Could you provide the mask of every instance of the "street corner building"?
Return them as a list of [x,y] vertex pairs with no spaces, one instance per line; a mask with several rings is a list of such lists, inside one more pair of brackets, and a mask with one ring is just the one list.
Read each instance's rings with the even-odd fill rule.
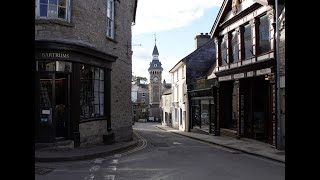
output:
[[61,141],[71,141],[74,147],[84,146],[94,144],[128,141],[132,139],[132,118],[130,98],[131,94],[132,54],[131,46],[132,32],[131,28],[134,24],[138,1],[106,0],[89,1],[81,0],[35,0],[35,59],[34,63],[35,69],[35,139],[36,143],[53,143]]

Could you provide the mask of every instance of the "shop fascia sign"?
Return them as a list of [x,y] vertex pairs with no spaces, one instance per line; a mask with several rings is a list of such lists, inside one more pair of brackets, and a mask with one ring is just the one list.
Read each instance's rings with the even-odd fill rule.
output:
[[44,58],[69,58],[70,55],[67,53],[61,53],[54,52],[50,53],[41,53],[41,57]]

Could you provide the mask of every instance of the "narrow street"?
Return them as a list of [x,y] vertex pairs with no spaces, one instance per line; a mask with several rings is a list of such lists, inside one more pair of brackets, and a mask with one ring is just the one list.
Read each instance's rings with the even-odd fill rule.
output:
[[43,174],[39,173],[35,175],[35,179],[40,180],[54,180],[58,179],[79,180],[176,180],[210,180],[214,179],[219,180],[234,180],[238,179],[247,180],[280,180],[285,179],[285,164],[245,154],[237,151],[206,143],[164,131],[155,127],[158,123],[142,123],[136,122],[133,127],[136,134],[136,138],[140,139],[139,145],[134,149],[128,152],[113,155],[113,156],[85,161],[80,161],[57,163],[36,163],[36,165]]

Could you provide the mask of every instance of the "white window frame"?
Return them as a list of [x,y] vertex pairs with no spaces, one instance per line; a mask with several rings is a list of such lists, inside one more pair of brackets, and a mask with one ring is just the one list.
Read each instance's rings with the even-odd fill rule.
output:
[[[106,9],[106,36],[110,38],[114,39],[114,33],[115,35],[114,30],[115,32],[114,27],[114,19],[115,21],[114,14],[114,0],[107,0]],[[109,6],[108,8],[109,1],[111,5],[110,10],[111,11],[110,16],[112,17],[108,17],[108,10]],[[109,25],[109,21],[111,21],[111,28]],[[109,32],[110,29],[110,34]]]
[[[57,19],[66,21],[70,22],[70,16],[71,8],[70,1],[72,0],[66,0],[66,16],[65,18],[51,17],[45,16],[47,17],[41,16],[40,15],[40,0],[36,0],[36,9],[35,16],[36,14],[36,19]],[[50,0],[46,0],[48,1]]]

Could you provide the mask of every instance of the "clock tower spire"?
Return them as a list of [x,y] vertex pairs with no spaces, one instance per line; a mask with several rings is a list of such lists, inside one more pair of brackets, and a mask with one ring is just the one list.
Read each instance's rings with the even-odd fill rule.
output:
[[150,104],[149,115],[150,118],[154,117],[154,120],[160,120],[160,101],[161,97],[162,79],[162,72],[163,70],[161,62],[159,60],[159,54],[158,49],[156,43],[156,36],[154,33],[155,38],[154,39],[155,43],[154,48],[152,54],[152,60],[148,69],[150,79],[149,88],[149,100]]

